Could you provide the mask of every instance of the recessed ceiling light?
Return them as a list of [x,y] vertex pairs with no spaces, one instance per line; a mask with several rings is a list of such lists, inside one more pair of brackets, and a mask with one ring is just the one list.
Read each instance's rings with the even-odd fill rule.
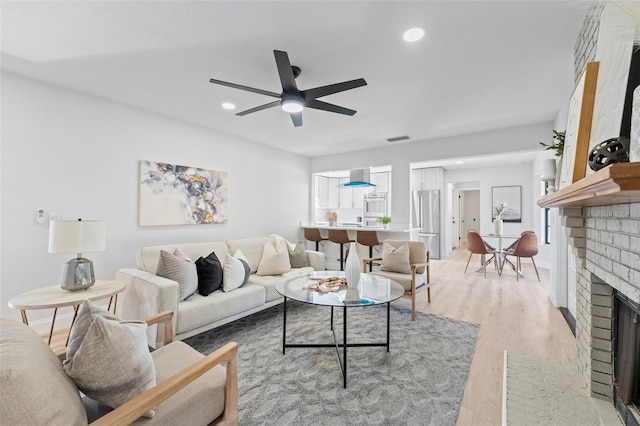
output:
[[459,160],[460,161],[456,161],[455,164],[463,164],[463,161]]
[[231,110],[235,109],[236,107],[235,105],[231,103],[226,102],[222,104],[222,106],[224,109]]
[[419,28],[415,27],[417,28],[412,28],[404,32],[403,37],[404,40],[408,42],[414,42],[420,40],[424,35],[424,30],[421,28]]

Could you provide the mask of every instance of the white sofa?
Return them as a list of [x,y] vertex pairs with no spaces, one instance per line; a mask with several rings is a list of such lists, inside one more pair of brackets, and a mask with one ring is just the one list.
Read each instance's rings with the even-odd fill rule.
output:
[[[116,279],[126,284],[126,288],[119,298],[119,315],[125,320],[139,320],[164,311],[170,310],[174,312],[174,338],[179,340],[187,338],[281,303],[283,299],[275,290],[275,283],[283,277],[325,269],[325,254],[317,251],[306,251],[310,266],[293,269],[285,274],[274,276],[261,276],[256,274],[262,255],[263,248],[266,242],[275,236],[212,242],[188,243],[145,247],[140,249],[136,256],[137,268],[126,268],[116,271]],[[196,293],[179,302],[178,283],[162,276],[164,271],[160,251],[164,250],[172,253],[177,247],[194,261],[201,257],[207,257],[213,250],[222,262],[228,252],[232,255],[239,249],[245,256],[251,270],[250,280],[239,288],[229,292],[218,290],[205,297]],[[149,342],[158,342],[158,334],[155,327],[149,327]]]

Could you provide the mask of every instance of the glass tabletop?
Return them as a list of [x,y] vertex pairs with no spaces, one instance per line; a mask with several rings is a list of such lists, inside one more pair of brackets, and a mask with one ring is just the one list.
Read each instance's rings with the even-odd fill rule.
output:
[[387,278],[363,273],[360,278],[357,288],[349,288],[343,287],[336,291],[323,292],[309,288],[309,285],[315,284],[320,279],[333,276],[344,277],[344,271],[316,271],[315,272],[282,279],[276,283],[275,288],[278,293],[287,298],[311,304],[340,307],[345,306],[363,306],[383,304],[396,300],[404,294],[404,288],[398,283]]

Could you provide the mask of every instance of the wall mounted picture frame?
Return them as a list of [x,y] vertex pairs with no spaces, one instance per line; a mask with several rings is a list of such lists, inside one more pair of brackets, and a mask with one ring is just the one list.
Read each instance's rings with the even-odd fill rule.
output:
[[502,222],[515,222],[520,223],[522,220],[522,186],[496,186],[492,188],[492,200],[491,204],[492,208],[492,221],[497,217],[496,208],[504,204],[505,205],[505,209],[501,216]]
[[564,149],[562,158],[559,189],[564,188],[585,177],[591,133],[591,129],[595,99],[599,62],[586,63],[586,67],[570,99]]
[[216,171],[172,164],[147,161],[140,161],[139,188],[139,226],[159,226],[227,223],[227,172]]

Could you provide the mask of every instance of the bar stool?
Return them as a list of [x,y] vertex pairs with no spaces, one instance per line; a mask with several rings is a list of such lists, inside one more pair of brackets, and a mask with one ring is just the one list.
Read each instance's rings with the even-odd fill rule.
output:
[[327,239],[322,237],[318,228],[304,228],[304,238],[309,241],[315,242],[315,251],[319,251],[319,242],[324,241],[328,240]]
[[[356,239],[359,244],[369,247],[369,258],[373,258],[373,247],[380,245],[380,241],[378,239],[377,232],[368,230],[369,231],[364,231],[358,230],[356,235]],[[373,266],[373,262],[369,262],[369,270],[371,273]]]
[[340,244],[340,270],[343,271],[344,269],[344,245],[355,241],[350,239],[346,230],[334,230],[330,229],[328,233],[328,240],[335,243]]

